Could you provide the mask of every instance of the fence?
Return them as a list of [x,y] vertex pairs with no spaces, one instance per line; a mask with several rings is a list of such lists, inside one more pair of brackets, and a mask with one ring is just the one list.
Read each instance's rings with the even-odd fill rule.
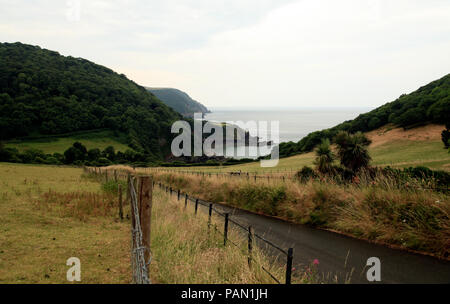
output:
[[[194,175],[199,176],[208,177],[216,176],[226,178],[240,178],[244,179],[257,181],[258,180],[265,180],[269,181],[273,179],[281,180],[285,181],[290,180],[294,181],[298,179],[293,176],[294,173],[291,174],[292,176],[281,174],[281,171],[277,173],[269,173],[265,175],[259,175],[255,172],[243,172],[239,171],[235,172],[215,172],[195,171],[181,170],[177,170],[163,169],[160,168],[156,169],[152,169],[158,172],[178,173]],[[278,173],[280,175],[274,175]]]
[[139,199],[136,189],[136,177],[129,177],[128,186],[130,198],[132,221],[132,233],[131,260],[133,275],[133,281],[137,284],[150,284],[149,271],[149,266],[151,261],[150,242],[150,230],[151,208],[151,198],[148,177],[139,178],[140,192]]
[[[133,282],[137,284],[150,284],[151,282],[149,275],[149,267],[152,258],[151,254],[150,245],[151,219],[152,199],[152,190],[153,182],[149,176],[136,177],[129,174],[124,174],[114,171],[113,177],[116,182],[121,178],[127,179],[127,198],[130,202],[131,218],[131,256],[132,274]],[[110,178],[109,171],[98,168],[89,168],[85,167],[84,170],[87,173],[103,176],[107,183]],[[123,198],[122,187],[119,183],[118,190],[119,212],[119,218],[123,220]]]
[[[229,238],[229,224],[232,223],[237,227],[238,227],[247,235],[248,249],[246,253],[248,256],[248,263],[250,268],[254,264],[253,257],[253,246],[256,242],[256,239],[275,249],[282,254],[286,256],[286,265],[285,284],[291,284],[292,278],[293,248],[290,248],[286,250],[276,245],[262,236],[255,233],[252,226],[246,226],[231,218],[230,213],[224,213],[215,208],[215,203],[205,201],[182,192],[179,189],[175,190],[159,181],[158,186],[171,196],[176,193],[178,202],[184,197],[185,208],[187,208],[189,202],[194,203],[194,211],[196,215],[198,213],[199,205],[201,205],[208,208],[208,228],[211,225],[213,213],[223,218],[223,238],[224,246],[226,246],[228,242],[236,247],[240,247]],[[282,282],[277,278],[264,267],[259,265],[263,271],[265,271],[273,280],[279,284]]]
[[[205,177],[210,177],[214,176],[226,178],[239,178],[248,180],[252,180],[255,182],[259,180],[270,182],[271,180],[275,180],[300,182],[300,179],[294,176],[269,174],[265,175],[259,175],[255,172],[211,172],[197,171],[177,170],[163,169],[160,168],[156,169],[152,169],[158,172],[177,173],[186,174]],[[430,187],[422,186],[418,187],[410,185],[406,184],[402,184],[400,185],[406,189],[423,190],[427,190],[443,192],[450,192],[450,185],[447,184],[446,187]],[[350,184],[354,184],[353,182]]]
[[[126,179],[128,185],[127,197],[130,201],[132,221],[132,257],[133,281],[138,284],[149,284],[149,266],[151,261],[150,238],[150,229],[152,190],[157,184],[147,176],[142,176],[136,177],[128,173],[123,173],[123,171],[113,170],[111,175],[111,170],[99,168],[84,168],[87,173],[98,175],[105,179],[106,183],[111,179],[117,182],[120,179]],[[186,209],[189,202],[194,203],[195,214],[198,214],[199,204],[208,208],[208,228],[211,229],[212,217],[215,214],[223,219],[223,241],[225,246],[229,243],[235,246],[240,247],[229,238],[229,224],[231,223],[243,230],[247,237],[247,248],[248,264],[251,268],[255,263],[253,256],[253,249],[257,239],[286,256],[286,263],[285,284],[291,284],[292,278],[293,248],[283,249],[260,235],[256,234],[251,226],[246,226],[231,218],[230,213],[224,213],[215,208],[215,203],[203,201],[179,190],[176,191],[170,187],[159,182],[158,186],[170,195],[177,194],[177,200],[180,201],[183,196]],[[119,183],[119,217],[123,220],[122,189]],[[264,271],[277,283],[281,284],[280,279],[275,277],[271,272],[262,265],[258,265]],[[219,232],[216,226],[214,231]]]

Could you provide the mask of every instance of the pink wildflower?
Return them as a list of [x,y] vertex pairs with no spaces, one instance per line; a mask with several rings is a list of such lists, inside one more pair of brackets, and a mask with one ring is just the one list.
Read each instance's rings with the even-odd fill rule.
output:
[[315,265],[319,265],[319,260],[318,259],[314,259],[313,264]]

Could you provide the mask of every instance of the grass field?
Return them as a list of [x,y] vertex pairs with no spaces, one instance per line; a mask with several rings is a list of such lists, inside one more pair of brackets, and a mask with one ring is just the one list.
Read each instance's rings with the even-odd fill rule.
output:
[[71,257],[78,257],[81,261],[82,283],[126,283],[130,282],[129,243],[129,224],[117,221],[111,216],[91,216],[87,219],[81,220],[70,212],[72,206],[70,199],[59,203],[42,201],[50,191],[56,196],[71,193],[84,193],[101,194],[101,187],[99,183],[81,177],[82,169],[43,166],[15,165],[0,163],[0,283],[67,283],[66,274],[68,267],[65,262]]
[[[130,252],[131,224],[128,219],[121,221],[118,217],[117,195],[113,193],[117,186],[114,182],[103,183],[96,177],[85,175],[81,169],[51,166],[23,165],[0,163],[0,283],[67,283],[66,273],[69,268],[66,264],[67,258],[76,257],[81,261],[81,283],[131,283]],[[244,239],[242,248],[223,245],[223,236],[219,233],[208,233],[206,216],[200,214],[194,216],[192,208],[185,209],[161,190],[155,189],[153,201],[152,226],[152,246],[153,258],[149,273],[154,283],[275,283],[258,267],[250,269],[247,265],[246,244]],[[277,263],[270,262],[264,254],[254,249],[254,259],[282,279],[285,268]],[[316,281],[314,274],[295,273],[294,282],[308,283]],[[243,237],[230,230],[230,236],[238,242]],[[125,205],[126,219],[129,215],[129,206]]]
[[45,153],[49,154],[58,153],[62,153],[74,144],[73,143],[78,141],[85,145],[87,149],[100,148],[98,149],[103,150],[109,146],[113,146],[115,150],[125,152],[129,147],[124,143],[124,139],[121,137],[117,137],[110,131],[100,131],[98,132],[89,132],[82,134],[64,137],[55,138],[51,137],[37,139],[19,140],[14,140],[5,143],[7,147],[17,148],[18,150],[22,152],[28,149],[36,149],[41,150]]

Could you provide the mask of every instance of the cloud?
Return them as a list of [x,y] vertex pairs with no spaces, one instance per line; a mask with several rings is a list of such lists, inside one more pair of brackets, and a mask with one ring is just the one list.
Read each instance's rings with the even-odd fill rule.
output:
[[82,0],[80,21],[71,23],[66,17],[68,7],[65,1],[36,0],[32,1],[0,1],[0,34],[4,41],[21,41],[59,51],[63,54],[85,58],[110,67],[144,85],[176,87],[186,91],[193,97],[210,106],[271,106],[276,105],[283,106],[376,106],[394,99],[448,73],[450,66],[450,2],[443,0],[424,1],[420,0],[300,0],[296,1],[242,0],[190,0],[144,1],[132,0],[92,1]]

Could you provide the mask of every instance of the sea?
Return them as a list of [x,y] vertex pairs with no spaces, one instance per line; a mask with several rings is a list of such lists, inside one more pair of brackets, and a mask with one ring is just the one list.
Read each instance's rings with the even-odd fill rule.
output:
[[[252,136],[259,136],[261,141],[272,140],[276,144],[282,142],[297,142],[312,132],[329,128],[339,124],[345,121],[354,119],[360,114],[369,112],[372,108],[363,107],[345,108],[264,108],[260,109],[240,108],[215,108],[211,108],[211,113],[205,114],[204,120],[221,123],[226,122],[230,123],[256,121],[258,128],[248,128],[247,129]],[[254,150],[250,151],[242,147],[236,147],[233,156],[235,158],[245,158],[243,157],[255,158],[258,156],[268,154],[268,150],[255,154]],[[270,134],[271,122],[279,122],[279,131],[277,140]],[[266,136],[266,132],[258,134],[258,129],[266,121],[269,131]]]

